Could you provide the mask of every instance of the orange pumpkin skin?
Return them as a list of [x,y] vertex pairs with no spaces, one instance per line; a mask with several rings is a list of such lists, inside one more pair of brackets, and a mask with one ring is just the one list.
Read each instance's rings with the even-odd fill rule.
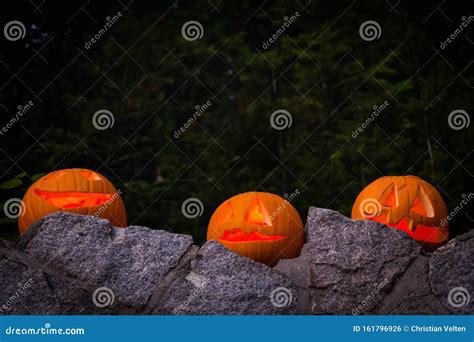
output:
[[51,213],[58,211],[64,211],[79,214],[96,216],[107,219],[115,226],[120,227],[127,227],[127,222],[126,211],[122,200],[119,194],[113,185],[104,177],[98,173],[87,169],[65,169],[52,172],[36,181],[28,190],[23,199],[25,210],[24,214],[20,216],[18,222],[20,234],[24,233],[33,222]]
[[431,251],[444,244],[448,241],[449,229],[447,223],[447,208],[439,192],[431,185],[417,176],[386,176],[378,179],[368,185],[358,196],[352,208],[352,219],[368,219],[379,222],[403,231],[415,240],[423,245],[426,250]]
[[294,258],[298,256],[304,243],[304,233],[302,221],[297,211],[288,201],[277,195],[261,192],[247,192],[233,197],[227,200],[218,207],[210,219],[207,235],[207,240],[217,240],[226,247],[239,254],[273,267],[279,259]]

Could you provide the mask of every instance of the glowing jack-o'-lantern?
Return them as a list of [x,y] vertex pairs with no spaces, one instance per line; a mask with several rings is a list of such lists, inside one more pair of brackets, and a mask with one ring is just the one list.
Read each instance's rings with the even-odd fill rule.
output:
[[447,208],[439,192],[430,184],[416,176],[389,176],[379,178],[367,186],[358,196],[352,209],[352,219],[368,219],[386,224],[390,226],[404,231],[415,240],[423,245],[428,250],[433,250],[447,242],[448,238],[448,226],[446,222]]
[[237,195],[227,200],[217,208],[211,218],[208,228],[207,240],[217,240],[226,247],[241,255],[246,256],[254,260],[272,266],[280,259],[297,257],[301,250],[304,240],[303,224],[297,211],[288,201],[277,195],[261,192],[250,192]]
[[112,184],[104,177],[98,173],[87,169],[65,169],[53,172],[41,178],[30,187],[24,196],[23,200],[25,211],[19,218],[19,227],[20,233],[24,233],[33,222],[48,214],[58,211],[65,211],[80,214],[98,216],[109,220],[113,226],[124,227],[127,225],[126,213],[124,205],[120,195]]

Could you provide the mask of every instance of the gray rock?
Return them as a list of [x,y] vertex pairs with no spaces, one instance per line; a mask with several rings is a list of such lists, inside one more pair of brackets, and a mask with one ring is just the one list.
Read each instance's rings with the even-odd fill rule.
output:
[[93,304],[91,290],[77,283],[74,279],[55,275],[47,268],[36,263],[20,252],[12,250],[0,249],[0,280],[2,287],[0,294],[0,314],[9,315],[26,315],[30,314],[41,315],[82,314],[109,314],[113,311],[106,309],[100,309]]
[[430,285],[428,273],[429,269],[429,256],[419,255],[409,266],[403,274],[394,285],[388,295],[384,297],[379,305],[374,310],[371,314],[393,315],[413,315],[450,314],[443,306],[440,301],[432,292]]
[[381,314],[435,314],[439,315],[460,314],[474,314],[474,305],[471,298],[474,282],[474,274],[471,263],[474,259],[474,230],[452,240],[446,245],[438,249],[435,253],[426,255],[419,255],[410,265],[394,286],[389,295],[385,297],[380,305],[374,311]]
[[302,314],[306,314],[310,312],[311,304],[310,302],[308,289],[310,284],[310,273],[309,250],[309,245],[305,243],[300,254],[297,258],[289,259],[280,259],[274,269],[284,274],[298,287],[298,293],[300,312]]
[[381,299],[389,290],[397,279],[420,253],[420,246],[404,233],[375,222],[352,220],[347,218],[332,210],[310,207],[306,227],[308,240],[310,260],[310,282],[311,314],[358,314],[372,311]]
[[[205,315],[282,314],[474,314],[472,298],[474,282],[472,263],[474,255],[474,230],[452,240],[432,254],[424,253],[418,244],[402,232],[375,222],[351,220],[332,210],[315,208],[310,208],[306,228],[307,241],[299,257],[281,261],[273,268],[238,255],[214,241],[209,241],[200,248],[193,246],[191,237],[142,227],[114,228],[105,220],[92,217],[65,213],[56,213],[34,223],[15,245],[0,246],[0,314],[201,314]],[[95,295],[99,288],[106,297]]]
[[284,274],[292,280],[298,287],[303,288],[308,288],[310,284],[309,244],[305,244],[302,249],[301,253],[297,258],[289,259],[280,259],[274,269]]
[[236,254],[215,241],[209,241],[200,249],[192,263],[190,272],[183,278],[177,279],[163,295],[163,300],[157,304],[152,314],[168,314],[181,315],[194,314],[203,315],[214,314],[237,315],[245,314],[249,315],[256,314],[294,314],[299,312],[298,305],[298,289],[287,277],[267,266]]
[[164,231],[135,226],[124,228],[115,228],[106,220],[98,218],[61,212],[58,212],[45,217],[30,228],[17,244],[19,250],[24,251],[27,255],[43,265],[52,267],[59,273],[75,278],[86,283],[95,288],[106,287],[112,290],[114,298],[120,305],[140,307],[146,305],[155,288],[169,271],[178,265],[181,258],[192,245],[192,237],[184,235],[174,234]]
[[474,277],[473,263],[474,259],[474,230],[471,231],[455,238],[446,245],[438,249],[431,257],[429,261],[429,270],[430,286],[434,294],[438,299],[451,314],[473,314],[474,312]]

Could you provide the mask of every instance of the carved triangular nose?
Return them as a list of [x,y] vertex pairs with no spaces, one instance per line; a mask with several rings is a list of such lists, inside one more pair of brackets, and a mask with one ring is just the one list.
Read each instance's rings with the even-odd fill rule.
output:
[[262,202],[261,202],[257,197],[250,205],[245,216],[245,221],[248,223],[258,225],[266,226],[270,226],[272,225],[267,211]]

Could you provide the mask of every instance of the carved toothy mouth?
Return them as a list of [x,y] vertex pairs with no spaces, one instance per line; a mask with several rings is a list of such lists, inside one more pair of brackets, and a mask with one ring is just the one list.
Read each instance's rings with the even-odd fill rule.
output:
[[46,202],[51,205],[55,207],[64,209],[69,208],[94,207],[102,205],[107,202],[111,200],[112,195],[103,193],[74,192],[55,192],[36,189],[34,191],[35,195],[39,196]]
[[264,241],[275,241],[280,240],[286,237],[283,235],[268,235],[255,230],[249,233],[245,233],[242,229],[236,228],[232,230],[225,230],[223,234],[220,238],[220,240],[231,242],[241,242]]

